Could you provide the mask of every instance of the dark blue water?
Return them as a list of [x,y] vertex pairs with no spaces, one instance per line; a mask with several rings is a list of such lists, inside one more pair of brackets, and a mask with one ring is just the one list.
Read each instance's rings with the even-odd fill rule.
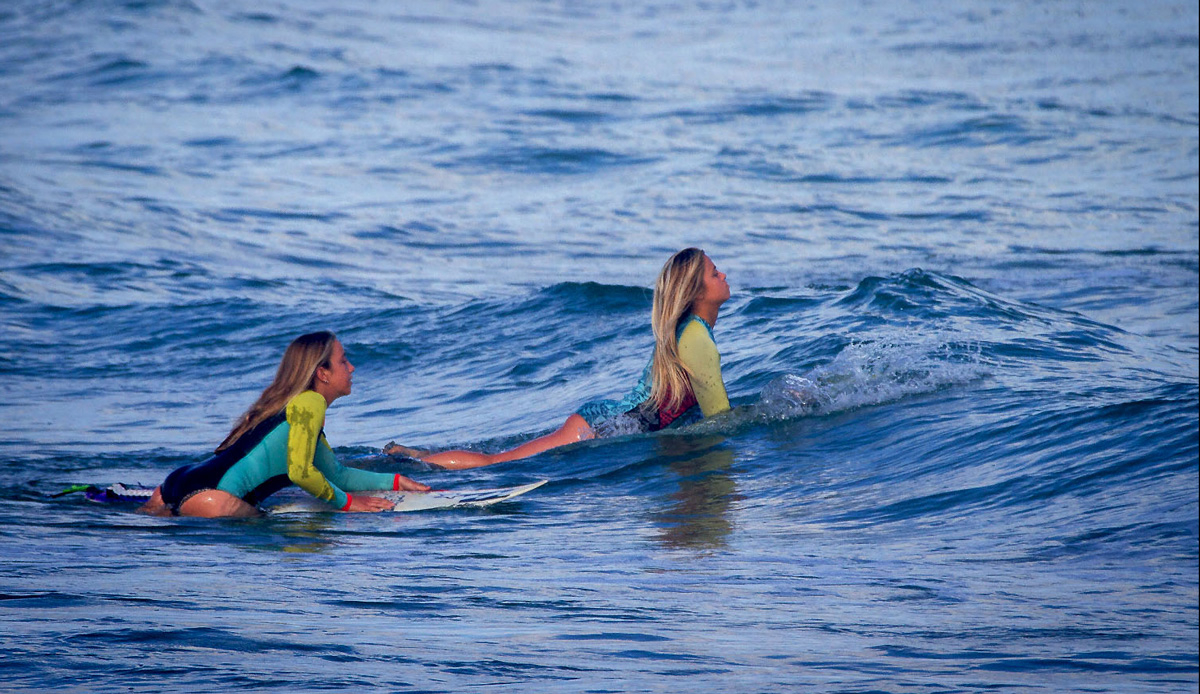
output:
[[[21,691],[788,692],[1196,692],[1198,672],[1198,28],[1194,2],[1039,3],[448,3],[11,0],[0,7],[0,450],[0,689]],[[173,467],[203,458],[270,379],[284,345],[299,332],[337,330],[357,368],[354,393],[332,408],[325,431],[345,462],[459,489],[552,480],[529,496],[485,510],[373,515],[323,514],[235,522],[151,518],[53,493],[74,482],[155,484]],[[734,285],[716,330],[734,413],[671,433],[595,440],[514,463],[460,473],[383,458],[383,443],[496,450],[552,429],[585,400],[622,395],[638,377],[650,349],[648,286],[671,251],[702,245]]]

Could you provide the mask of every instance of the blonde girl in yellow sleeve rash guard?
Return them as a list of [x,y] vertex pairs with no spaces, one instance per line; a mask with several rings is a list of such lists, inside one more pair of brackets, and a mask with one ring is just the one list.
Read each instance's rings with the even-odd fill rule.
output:
[[639,381],[622,400],[600,400],[586,403],[556,431],[510,450],[494,454],[458,450],[427,453],[392,444],[385,448],[386,453],[408,455],[445,468],[471,468],[527,457],[555,447],[608,434],[655,431],[669,426],[694,407],[699,407],[704,417],[716,415],[730,408],[721,372],[720,357],[712,332],[721,306],[730,296],[729,284],[710,258],[699,248],[687,248],[673,255],[663,267],[656,281],[651,318],[656,347]]
[[294,484],[341,511],[376,511],[391,508],[391,501],[352,492],[378,490],[425,490],[429,488],[397,474],[371,472],[343,466],[337,460],[323,433],[326,409],[335,399],[351,393],[353,368],[342,345],[331,332],[319,332],[300,336],[287,347],[274,381],[240,419],[212,457],[202,462],[178,468],[158,487],[142,510],[151,514],[214,517],[259,515],[257,505],[276,491]]

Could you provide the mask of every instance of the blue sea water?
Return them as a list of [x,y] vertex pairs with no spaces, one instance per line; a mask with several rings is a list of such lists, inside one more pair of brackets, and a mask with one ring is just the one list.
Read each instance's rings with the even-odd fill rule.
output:
[[[9,0],[0,6],[0,372],[0,688],[5,691],[788,692],[1196,692],[1198,673],[1198,22],[1195,2],[565,2],[376,2],[369,0]],[[353,394],[332,407],[325,432],[347,464],[400,472],[445,489],[551,481],[526,497],[485,510],[361,515],[331,513],[237,521],[154,518],[53,493],[73,483],[157,483],[173,467],[204,458],[266,383],[290,338],[322,327],[337,330],[357,368]],[[649,284],[668,254],[689,244],[705,247],[734,287],[715,330],[734,413],[678,430],[592,441],[499,466],[451,473],[381,456],[383,443],[496,450],[552,429],[585,400],[622,395],[649,357]]]

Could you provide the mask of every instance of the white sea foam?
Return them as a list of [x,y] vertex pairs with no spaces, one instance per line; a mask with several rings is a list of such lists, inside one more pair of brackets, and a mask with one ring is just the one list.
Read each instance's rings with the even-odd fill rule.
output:
[[962,342],[953,336],[904,333],[882,339],[851,342],[833,360],[802,375],[784,374],[774,379],[761,389],[758,401],[752,407],[754,418],[787,419],[819,413],[830,413],[881,404],[970,382],[986,376],[989,369],[977,345]]

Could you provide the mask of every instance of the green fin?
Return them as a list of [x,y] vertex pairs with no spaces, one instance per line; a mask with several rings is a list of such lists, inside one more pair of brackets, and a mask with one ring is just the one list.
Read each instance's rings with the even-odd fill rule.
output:
[[94,485],[86,484],[77,484],[66,488],[58,493],[51,495],[51,498],[55,498],[67,495],[68,494],[87,491],[95,488]]

